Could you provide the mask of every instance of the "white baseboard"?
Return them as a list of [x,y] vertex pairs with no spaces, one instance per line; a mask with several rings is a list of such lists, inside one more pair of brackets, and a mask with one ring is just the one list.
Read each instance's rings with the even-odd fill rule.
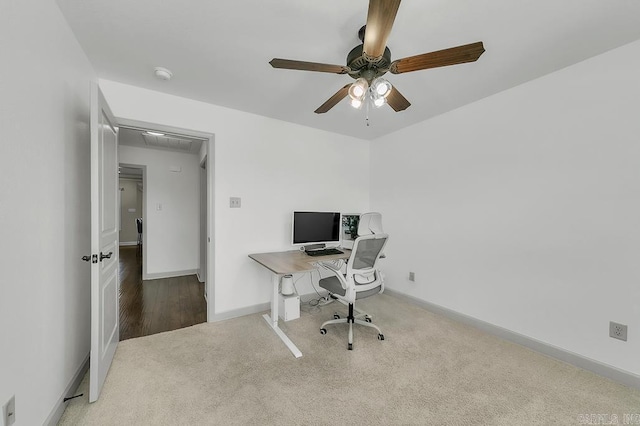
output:
[[263,312],[271,309],[271,306],[269,302],[242,308],[228,311],[213,315],[213,318],[209,318],[208,322],[215,322],[230,319],[253,314]]
[[64,398],[69,397],[76,391],[89,368],[90,364],[90,354],[88,354],[60,397],[47,419],[43,424],[45,425],[52,426],[56,425],[62,416],[66,408],[66,402],[64,402]]
[[553,345],[535,339],[458,312],[385,287],[385,293],[401,299],[435,313],[481,330],[503,339],[526,347],[540,353],[615,381],[631,387],[640,389],[640,377],[631,372],[625,371],[612,366],[583,356]]
[[[253,314],[257,313],[261,313],[265,311],[270,311],[271,307],[270,302],[267,302],[247,307],[224,312],[222,313],[216,314],[207,322],[215,322],[239,317]],[[308,293],[300,296],[301,303],[305,303],[313,299],[318,299],[319,297],[317,293],[313,292],[314,293]],[[327,292],[323,292],[326,296]]]
[[201,275],[201,273],[199,269],[196,274],[197,276],[197,278],[200,283],[204,283],[205,281],[205,280]]
[[175,277],[191,275],[196,275],[198,271],[196,268],[191,270],[176,271],[156,273],[151,273],[143,274],[143,280],[149,280]]
[[137,241],[132,241],[126,242],[120,241],[119,244],[119,246],[135,246],[137,245]]

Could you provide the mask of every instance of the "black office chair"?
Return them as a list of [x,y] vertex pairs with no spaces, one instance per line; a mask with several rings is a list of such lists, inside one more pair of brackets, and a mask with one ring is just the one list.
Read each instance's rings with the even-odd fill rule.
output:
[[[379,328],[371,322],[371,318],[368,314],[356,310],[354,301],[384,292],[384,280],[377,267],[379,259],[388,239],[388,235],[383,233],[360,236],[355,240],[351,255],[347,262],[345,275],[342,271],[342,265],[331,262],[320,262],[321,266],[332,272],[333,276],[319,280],[320,287],[328,290],[331,297],[348,306],[348,314],[346,318],[342,318],[336,313],[333,320],[324,321],[320,329],[321,334],[326,334],[326,325],[340,323],[349,323],[348,342],[348,349],[353,350],[353,323],[377,329],[379,340],[384,340],[384,336]],[[354,309],[358,313],[354,316]]]
[[142,253],[142,224],[142,218],[137,218],[135,219],[137,230],[138,235],[137,238],[137,255],[141,255]]

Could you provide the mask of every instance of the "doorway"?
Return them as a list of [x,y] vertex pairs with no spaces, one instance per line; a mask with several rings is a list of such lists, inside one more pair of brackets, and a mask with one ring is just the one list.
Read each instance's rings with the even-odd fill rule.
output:
[[[210,216],[208,203],[209,179],[207,167],[209,140],[161,126],[119,121],[120,127],[120,176],[126,184],[121,184],[121,224],[120,269],[120,330],[121,340],[182,328],[207,321],[208,311],[206,293],[212,282],[207,282],[206,264],[209,237],[207,233]],[[137,219],[142,221],[141,237],[135,227]],[[136,183],[135,187],[139,198],[133,197],[132,182]],[[138,206],[131,206],[135,198]]]

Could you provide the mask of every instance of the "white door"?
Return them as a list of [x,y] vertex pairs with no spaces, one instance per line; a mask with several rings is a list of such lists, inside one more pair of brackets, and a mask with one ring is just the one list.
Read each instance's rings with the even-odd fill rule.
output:
[[115,353],[119,338],[119,310],[118,297],[119,293],[118,264],[118,191],[117,130],[113,116],[97,84],[92,82],[91,91],[91,115],[90,119],[91,135],[91,248],[92,252],[91,267],[91,343],[90,366],[90,389],[89,402],[95,402],[98,398]]

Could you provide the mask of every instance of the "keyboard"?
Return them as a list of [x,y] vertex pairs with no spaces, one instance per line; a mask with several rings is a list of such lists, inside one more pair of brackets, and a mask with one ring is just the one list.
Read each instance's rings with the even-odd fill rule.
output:
[[326,249],[321,249],[309,251],[306,252],[307,255],[312,256],[323,256],[332,255],[343,254],[343,251],[333,248],[328,248]]

